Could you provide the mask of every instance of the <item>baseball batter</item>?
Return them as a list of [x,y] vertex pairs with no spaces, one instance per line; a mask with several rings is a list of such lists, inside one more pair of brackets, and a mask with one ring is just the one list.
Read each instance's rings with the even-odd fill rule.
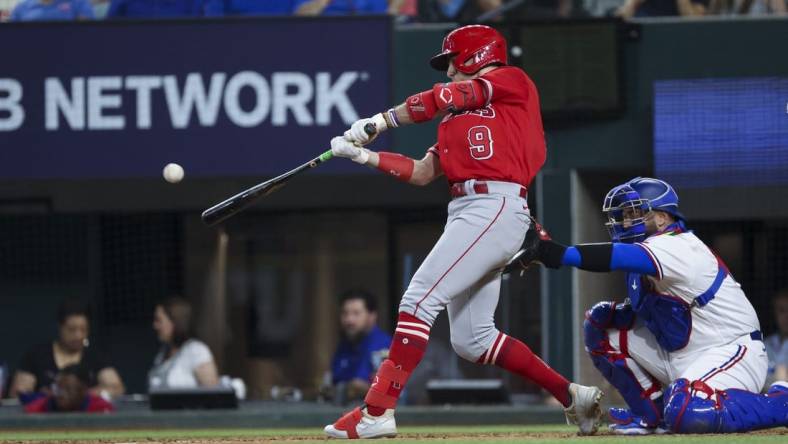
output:
[[[442,175],[446,175],[453,199],[448,206],[448,219],[443,234],[415,274],[401,301],[398,320],[388,359],[382,363],[366,396],[364,406],[357,408],[325,428],[326,435],[336,438],[372,438],[396,435],[394,408],[408,378],[423,356],[433,323],[440,312],[448,306],[452,347],[462,358],[482,364],[496,365],[536,382],[556,397],[566,408],[568,421],[578,424],[582,433],[594,433],[600,416],[599,403],[602,393],[598,388],[571,384],[542,361],[522,342],[499,331],[494,323],[494,312],[498,302],[502,267],[520,247],[529,223],[529,213],[526,200],[527,187],[544,163],[546,152],[537,91],[529,77],[519,68],[507,66],[506,41],[496,30],[486,26],[472,25],[453,30],[444,40],[441,52],[431,60],[432,67],[445,72],[452,81],[413,95],[403,103],[385,112],[355,122],[345,134],[332,140],[332,154],[374,167],[412,185],[426,185]],[[373,152],[361,147],[372,139],[363,128],[372,122],[379,132],[407,124],[424,122],[441,118],[436,142],[420,161],[389,152]]]
[[613,243],[587,244],[566,247],[553,241],[541,227],[527,235],[525,252],[520,259],[524,266],[534,259],[549,267],[572,266],[591,271],[626,271],[628,297],[624,303],[600,302],[587,312],[584,327],[586,349],[600,372],[624,397],[630,409],[610,409],[611,429],[617,434],[686,433],[714,433],[737,432],[788,425],[788,382],[782,381],[773,384],[766,394],[760,394],[765,382],[768,363],[758,318],[746,296],[723,262],[694,234],[685,227],[685,218],[678,210],[678,196],[668,183],[654,178],[635,178],[610,190],[603,205]]

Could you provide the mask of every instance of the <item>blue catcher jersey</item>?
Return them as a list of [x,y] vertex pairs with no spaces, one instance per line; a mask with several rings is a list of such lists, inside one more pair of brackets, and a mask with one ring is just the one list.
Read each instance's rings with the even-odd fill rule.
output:
[[345,339],[340,342],[332,360],[332,383],[335,384],[349,381],[356,378],[369,381],[375,373],[382,362],[387,357],[392,337],[375,326],[366,337],[357,343],[352,343]]

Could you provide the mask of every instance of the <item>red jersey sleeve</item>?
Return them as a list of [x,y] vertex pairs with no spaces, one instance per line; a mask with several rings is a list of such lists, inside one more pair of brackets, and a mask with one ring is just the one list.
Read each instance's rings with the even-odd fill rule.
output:
[[51,397],[47,396],[32,401],[24,406],[24,411],[27,413],[44,413],[49,411],[49,404],[51,400]]
[[502,67],[491,71],[478,78],[484,87],[486,95],[490,103],[501,102],[523,102],[527,100],[529,96],[529,84],[528,77],[521,69],[514,67]]
[[110,412],[114,411],[114,407],[111,403],[100,397],[90,394],[89,393],[87,405],[85,406],[84,411],[89,412],[99,412],[103,413]]

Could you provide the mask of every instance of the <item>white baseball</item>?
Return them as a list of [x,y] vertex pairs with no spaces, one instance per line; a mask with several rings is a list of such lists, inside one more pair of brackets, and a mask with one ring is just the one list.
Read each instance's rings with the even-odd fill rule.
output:
[[512,46],[510,49],[511,55],[514,57],[520,57],[522,54],[522,48],[518,46]]
[[184,170],[179,164],[175,163],[169,163],[164,167],[163,172],[163,176],[166,181],[170,183],[177,183],[181,181],[184,177]]

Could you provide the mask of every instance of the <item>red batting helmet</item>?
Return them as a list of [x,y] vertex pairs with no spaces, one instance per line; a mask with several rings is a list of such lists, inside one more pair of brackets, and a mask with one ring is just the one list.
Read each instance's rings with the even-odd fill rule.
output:
[[452,31],[444,39],[441,52],[430,60],[430,64],[435,70],[446,71],[451,57],[456,56],[452,64],[459,72],[470,75],[475,73],[484,67],[496,63],[507,64],[507,47],[505,38],[496,30],[486,25],[467,25]]

